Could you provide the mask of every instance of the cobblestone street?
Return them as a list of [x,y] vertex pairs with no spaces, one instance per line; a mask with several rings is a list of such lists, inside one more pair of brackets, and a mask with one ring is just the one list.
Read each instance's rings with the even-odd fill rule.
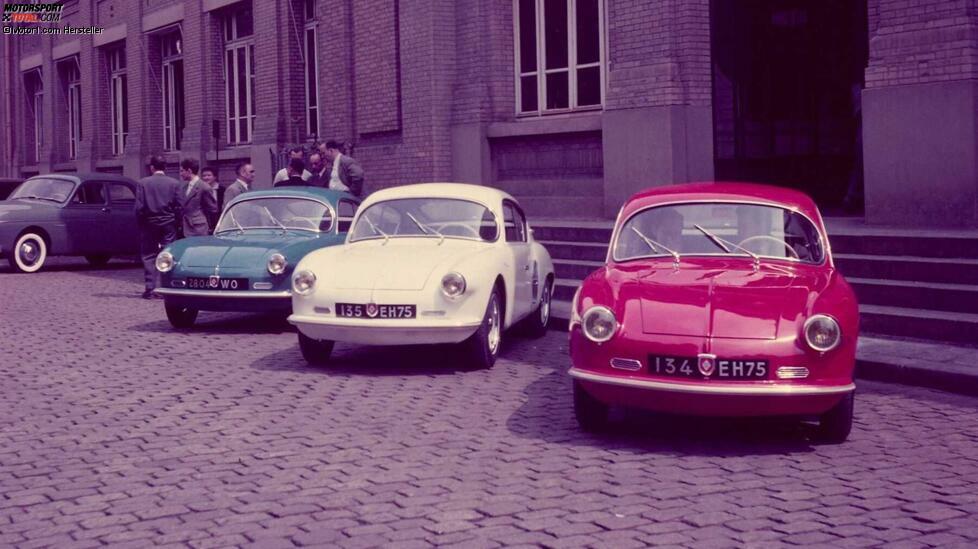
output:
[[4,265],[0,277],[0,545],[28,548],[162,545],[286,547],[312,545],[349,547],[457,545],[468,548],[524,545],[634,547],[650,545],[697,547],[805,545],[923,547],[975,547],[978,535],[978,399],[918,388],[859,381],[855,425],[850,441],[839,446],[813,444],[811,426],[789,421],[735,421],[622,414],[612,432],[595,437],[579,430],[573,417],[565,333],[554,331],[539,341],[510,336],[495,369],[466,371],[448,348],[390,349],[337,345],[332,366],[313,369],[300,356],[294,331],[281,320],[253,315],[202,313],[194,331],[178,333],[166,321],[161,300],[140,300],[142,273],[133,263],[114,262],[97,271],[78,261],[66,259],[35,275],[12,274]]

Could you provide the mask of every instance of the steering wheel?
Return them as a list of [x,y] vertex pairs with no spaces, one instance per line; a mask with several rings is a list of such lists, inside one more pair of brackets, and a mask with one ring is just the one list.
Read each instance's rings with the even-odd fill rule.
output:
[[282,223],[289,227],[293,222],[301,221],[309,224],[312,229],[317,230],[319,229],[319,224],[307,217],[300,217],[292,217],[287,219]]
[[800,259],[800,257],[796,251],[785,241],[773,236],[767,235],[756,235],[743,239],[738,245],[739,247],[746,248],[745,244],[753,241],[766,240],[770,240],[784,246],[785,249],[789,251],[789,255],[796,259]]
[[[459,222],[448,222],[436,225],[431,225],[440,233],[447,236],[470,236],[474,238],[481,238],[479,232],[470,225]],[[446,231],[447,228],[461,228],[465,234],[459,234],[458,232]]]

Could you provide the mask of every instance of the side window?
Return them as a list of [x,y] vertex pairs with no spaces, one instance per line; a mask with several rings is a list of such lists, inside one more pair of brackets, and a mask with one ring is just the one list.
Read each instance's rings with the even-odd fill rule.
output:
[[341,233],[349,231],[358,206],[358,204],[347,200],[340,200],[338,206],[338,210],[337,214],[338,218],[338,229]]
[[510,202],[504,202],[503,207],[505,235],[506,241],[511,242],[526,242],[526,230],[525,219],[521,211]]
[[72,200],[72,204],[85,205],[96,205],[100,206],[106,204],[105,187],[102,182],[94,181],[88,181],[79,186]]
[[109,185],[109,193],[110,201],[115,204],[132,205],[135,201],[135,195],[132,189],[127,185],[119,183],[113,183]]

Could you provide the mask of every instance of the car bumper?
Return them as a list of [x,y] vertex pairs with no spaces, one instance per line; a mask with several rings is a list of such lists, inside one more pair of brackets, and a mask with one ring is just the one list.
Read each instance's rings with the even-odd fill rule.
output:
[[166,288],[156,288],[156,292],[164,297],[167,303],[199,310],[237,312],[290,312],[292,306],[291,297],[291,291],[260,291],[252,290],[232,292],[228,291],[195,290]]
[[847,394],[855,390],[855,383],[806,385],[795,382],[762,381],[758,382],[694,382],[666,381],[635,376],[600,373],[571,367],[569,375],[579,382],[589,394],[605,404],[639,408],[653,411],[710,416],[816,415],[826,412]]
[[330,316],[293,314],[287,320],[294,325],[306,336],[319,340],[328,340],[367,345],[402,345],[459,343],[471,336],[480,326],[482,319],[442,320],[371,320],[338,318]]

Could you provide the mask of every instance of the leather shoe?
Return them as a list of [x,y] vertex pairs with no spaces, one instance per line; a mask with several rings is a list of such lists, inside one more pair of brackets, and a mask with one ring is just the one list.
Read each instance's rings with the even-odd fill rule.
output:
[[141,294],[142,299],[147,299],[147,300],[155,298],[154,297],[154,291],[152,290],[146,290]]

